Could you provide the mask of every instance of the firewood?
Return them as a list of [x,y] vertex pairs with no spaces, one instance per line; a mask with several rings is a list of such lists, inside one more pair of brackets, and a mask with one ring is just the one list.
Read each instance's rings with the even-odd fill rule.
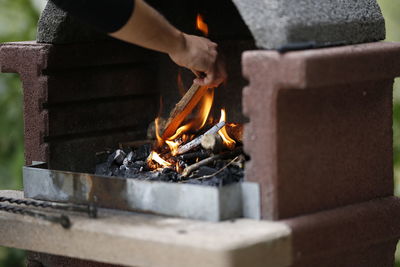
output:
[[210,156],[210,153],[208,151],[200,150],[195,152],[183,154],[179,156],[179,160],[180,159],[184,161],[194,160],[198,159],[202,159],[206,158]]
[[241,142],[243,141],[243,124],[234,124],[236,125],[227,124],[226,127],[225,127],[228,134],[228,135],[236,141]]
[[203,136],[201,140],[201,145],[204,149],[214,152],[212,153],[217,153],[221,151],[223,148],[223,141],[220,135],[218,134],[207,134]]
[[200,146],[202,137],[205,135],[210,134],[216,134],[219,130],[225,126],[225,122],[223,121],[215,125],[205,133],[204,134],[197,137],[188,143],[179,147],[177,153],[178,155],[183,154],[199,146]]
[[185,171],[182,172],[182,176],[185,177],[189,176],[192,172],[199,169],[200,167],[205,166],[212,163],[214,161],[222,157],[218,154],[205,159],[198,162],[189,166],[183,170]]
[[169,117],[166,123],[162,136],[163,139],[166,139],[174,134],[178,128],[185,119],[193,110],[205,94],[209,88],[206,86],[201,86],[197,84],[193,83],[191,87],[187,92],[177,104],[171,112]]
[[220,159],[225,159],[235,157],[239,155],[244,152],[243,151],[241,147],[240,148],[236,148],[235,150],[224,153],[211,156],[210,157],[200,161],[196,163],[189,166],[183,170],[182,175],[183,177],[187,177],[188,176],[193,172],[199,169],[200,167],[205,166],[210,164],[214,161]]

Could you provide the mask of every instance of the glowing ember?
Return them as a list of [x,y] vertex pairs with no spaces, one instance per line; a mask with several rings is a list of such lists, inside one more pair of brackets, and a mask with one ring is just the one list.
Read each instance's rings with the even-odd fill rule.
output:
[[202,32],[205,36],[208,36],[209,30],[208,31],[208,26],[204,21],[203,16],[200,14],[197,15],[196,24],[196,28]]
[[151,162],[153,161],[157,163],[163,167],[163,168],[171,166],[172,164],[168,162],[161,158],[159,154],[157,152],[153,151],[152,151],[147,160],[149,166],[154,167],[154,164]]
[[[228,147],[229,149],[233,149],[234,148],[236,143],[228,134],[226,130],[226,127],[223,127],[218,133],[221,137],[223,140],[224,145]],[[221,109],[221,115],[220,122],[224,121],[225,123],[226,121],[226,113],[224,109]]]

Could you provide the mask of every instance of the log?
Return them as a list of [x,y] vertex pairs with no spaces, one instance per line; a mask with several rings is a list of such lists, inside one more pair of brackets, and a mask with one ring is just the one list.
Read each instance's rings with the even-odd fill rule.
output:
[[165,125],[164,132],[163,130],[162,137],[164,140],[173,135],[181,124],[185,119],[193,110],[205,94],[209,88],[206,86],[201,86],[197,84],[193,83],[191,87],[177,104],[171,112],[169,117]]
[[243,140],[243,124],[237,124],[233,126],[231,125],[233,124],[227,124],[225,128],[229,136],[234,139],[234,140],[238,142],[242,142]]
[[215,125],[205,133],[204,134],[197,137],[191,141],[186,144],[179,147],[177,151],[177,155],[183,154],[199,146],[200,146],[202,137],[205,135],[210,134],[215,134],[225,126],[225,122],[223,121]]
[[187,153],[179,156],[179,160],[180,159],[184,161],[194,160],[198,159],[202,159],[206,158],[210,156],[210,153],[207,151],[201,150],[199,151],[194,152],[190,153]]
[[207,134],[202,137],[201,142],[201,146],[205,149],[214,153],[219,153],[223,148],[223,141],[220,135],[218,133],[216,134]]

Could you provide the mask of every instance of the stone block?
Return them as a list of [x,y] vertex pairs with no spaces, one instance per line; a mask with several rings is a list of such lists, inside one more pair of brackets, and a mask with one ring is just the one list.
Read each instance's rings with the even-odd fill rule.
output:
[[233,0],[256,41],[258,47],[266,49],[276,49],[289,44],[311,42],[318,46],[323,46],[335,44],[351,44],[375,41],[385,39],[385,23],[378,4],[375,0],[258,0],[247,1],[239,0]]
[[48,1],[47,5],[41,15],[38,23],[37,40],[38,43],[65,44],[76,43],[91,42],[109,39],[109,38],[106,34],[99,32],[74,18],[56,6],[52,1]]
[[[109,41],[95,44],[91,43],[62,45],[44,44],[33,42],[6,43],[0,45],[0,71],[5,72],[15,72],[20,74],[24,89],[25,165],[29,165],[34,161],[44,161],[54,168],[82,171],[92,171],[95,165],[95,153],[111,147],[115,147],[121,142],[143,139],[148,125],[156,116],[158,108],[158,91],[155,85],[154,74],[158,68],[153,63],[154,55],[143,49],[120,42]],[[80,162],[72,155],[80,155]]]
[[244,138],[244,148],[251,158],[250,162],[246,165],[246,180],[261,183],[262,214],[265,219],[282,219],[392,195],[393,191],[392,134],[392,87],[394,77],[400,76],[400,43],[372,43],[367,44],[286,53],[282,54],[271,51],[249,51],[244,53],[243,58],[244,75],[249,78],[250,84],[243,90],[243,106],[245,115],[249,117],[249,123],[245,125]]
[[282,221],[288,224],[292,231],[292,237],[293,267],[321,266],[332,267],[340,266],[345,267],[372,267],[379,266],[386,267],[393,266],[395,249],[400,233],[400,198],[389,197],[388,198],[378,199],[344,207],[289,219]]

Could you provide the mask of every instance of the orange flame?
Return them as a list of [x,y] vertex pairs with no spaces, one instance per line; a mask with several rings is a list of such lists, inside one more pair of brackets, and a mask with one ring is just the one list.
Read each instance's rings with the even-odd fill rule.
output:
[[153,166],[151,167],[156,168],[158,167],[153,164],[153,161],[157,163],[163,167],[163,168],[171,166],[172,164],[168,162],[161,158],[161,157],[157,152],[153,151],[152,151],[147,160],[149,166]]
[[198,130],[202,128],[206,123],[213,104],[214,96],[214,91],[213,89],[209,89],[203,97],[200,103],[199,104],[199,109],[196,122],[197,122],[200,124],[195,126],[197,128],[194,130]]
[[157,146],[161,146],[164,142],[164,141],[161,137],[159,133],[160,128],[159,123],[160,118],[158,116],[155,120],[155,133],[157,141]]
[[[228,134],[226,130],[226,127],[224,127],[217,133],[220,135],[223,140],[224,145],[228,147],[229,149],[233,149],[234,148],[236,143]],[[219,122],[225,121],[226,123],[226,114],[225,109],[221,109],[221,117]]]
[[198,14],[196,20],[196,28],[202,32],[205,36],[208,36],[209,31],[208,26],[204,21],[203,16],[200,14]]

